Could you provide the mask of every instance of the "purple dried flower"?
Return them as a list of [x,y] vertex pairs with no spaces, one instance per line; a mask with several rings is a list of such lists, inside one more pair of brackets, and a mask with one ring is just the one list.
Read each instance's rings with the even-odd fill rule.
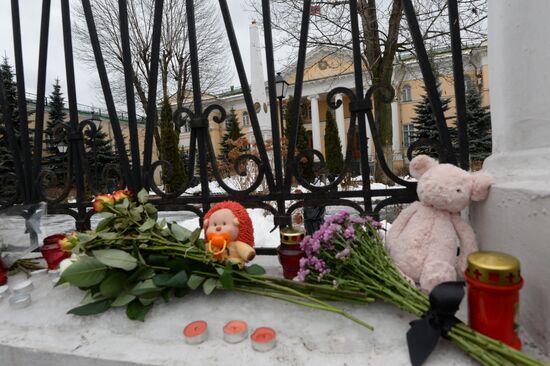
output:
[[350,249],[351,248],[347,247],[341,251],[340,252],[336,254],[336,259],[346,259],[350,254]]
[[294,278],[296,281],[303,282],[304,282],[307,276],[310,272],[308,269],[300,269],[297,274],[298,275]]
[[350,226],[346,228],[344,232],[344,237],[347,239],[355,239],[355,231],[353,227],[354,226]]

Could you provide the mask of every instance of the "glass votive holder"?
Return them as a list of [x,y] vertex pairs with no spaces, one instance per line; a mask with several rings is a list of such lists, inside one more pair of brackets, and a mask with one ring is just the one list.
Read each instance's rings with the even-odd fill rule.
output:
[[69,258],[71,254],[67,252],[63,251],[59,245],[59,241],[65,238],[66,236],[62,234],[56,234],[46,237],[43,241],[43,245],[41,248],[41,252],[43,257],[47,263],[48,269],[53,270],[58,268],[61,261],[66,258]]
[[20,293],[12,295],[9,299],[9,303],[11,308],[14,309],[22,309],[28,307],[31,303],[32,302],[30,293]]
[[27,280],[20,282],[10,286],[11,289],[14,294],[27,294],[31,292],[34,288],[33,282],[30,280]]

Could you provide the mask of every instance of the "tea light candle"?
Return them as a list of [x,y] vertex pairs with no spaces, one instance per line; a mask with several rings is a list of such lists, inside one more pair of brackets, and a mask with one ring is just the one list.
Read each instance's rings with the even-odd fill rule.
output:
[[203,342],[207,339],[208,333],[208,324],[204,321],[200,320],[188,324],[184,329],[183,332],[185,339],[186,343],[194,345],[199,344]]
[[248,334],[248,328],[246,322],[239,320],[232,320],[227,323],[223,328],[223,336],[225,341],[229,343],[238,343],[242,341],[247,338]]
[[30,280],[26,280],[21,282],[20,282],[10,287],[15,294],[27,294],[31,292],[34,287],[32,281]]
[[272,328],[264,327],[260,327],[253,332],[251,336],[252,345],[253,349],[257,351],[264,352],[268,351],[274,348],[276,344],[276,332]]
[[13,295],[9,298],[9,302],[10,306],[14,309],[22,309],[28,307],[31,303],[31,297],[30,293],[21,293]]

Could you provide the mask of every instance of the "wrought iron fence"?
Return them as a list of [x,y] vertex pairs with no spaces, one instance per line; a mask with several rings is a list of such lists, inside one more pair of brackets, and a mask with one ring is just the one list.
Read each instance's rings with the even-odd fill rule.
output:
[[[0,204],[5,207],[21,203],[48,202],[48,213],[69,215],[74,217],[76,229],[87,229],[94,211],[91,207],[90,196],[106,189],[105,180],[120,182],[134,192],[144,188],[154,191],[157,195],[154,202],[160,210],[189,211],[201,217],[213,203],[229,199],[238,201],[251,208],[262,208],[273,214],[274,225],[290,226],[292,213],[302,207],[348,206],[362,213],[377,214],[385,206],[416,200],[415,183],[403,180],[390,170],[383,153],[378,128],[373,112],[373,93],[385,88],[386,102],[391,102],[395,93],[390,85],[364,85],[359,32],[357,0],[350,0],[348,5],[352,35],[355,89],[337,87],[329,91],[326,100],[331,109],[343,108],[342,100],[336,100],[336,94],[345,94],[349,99],[350,121],[347,136],[359,135],[361,175],[364,185],[361,190],[347,191],[338,188],[352,167],[352,139],[348,139],[344,172],[326,184],[313,184],[302,176],[298,163],[305,157],[317,156],[322,168],[325,160],[323,154],[316,150],[297,151],[297,126],[300,110],[312,0],[304,0],[292,111],[286,156],[282,154],[277,108],[270,108],[273,152],[268,152],[259,123],[230,14],[226,0],[219,0],[219,5],[259,154],[243,153],[234,162],[235,171],[246,174],[242,166],[255,166],[256,173],[248,187],[238,190],[225,183],[214,150],[208,127],[210,118],[221,124],[227,116],[224,108],[217,104],[205,106],[202,98],[193,0],[186,1],[191,63],[193,100],[192,107],[182,107],[173,113],[174,123],[185,117],[191,130],[187,169],[187,183],[177,191],[165,192],[155,181],[155,172],[159,169],[169,175],[172,168],[168,161],[153,161],[153,138],[157,115],[157,87],[163,6],[163,0],[155,1],[144,147],[140,152],[137,128],[137,118],[133,86],[126,0],[118,0],[129,128],[130,153],[127,152],[109,81],[95,24],[90,0],[82,0],[83,9],[119,158],[117,165],[108,164],[103,168],[101,185],[90,169],[84,142],[84,131],[89,129],[93,138],[97,127],[89,120],[79,122],[75,81],[69,0],[61,0],[69,117],[69,122],[57,129],[57,140],[67,139],[68,170],[64,175],[63,187],[52,194],[52,188],[59,186],[58,175],[43,165],[44,106],[50,8],[51,0],[42,0],[42,11],[35,125],[33,147],[29,139],[18,1],[12,0],[12,15],[20,121],[12,120],[6,104],[4,90],[0,87],[0,101],[7,139],[14,169],[2,177],[2,185],[14,187],[11,191],[4,189]],[[442,161],[457,164],[436,85],[411,0],[403,0],[403,7],[413,40],[424,81],[440,135],[440,141],[417,141],[409,151],[409,158],[414,148],[420,144],[430,144],[437,147]],[[456,0],[449,0],[449,21],[451,33],[460,151],[460,166],[468,169],[468,145],[466,131],[464,90],[460,35]],[[263,0],[262,5],[270,106],[277,106],[270,1]],[[376,156],[385,174],[393,181],[404,187],[397,189],[374,189],[368,184],[370,176],[367,128],[371,131]],[[213,194],[209,189],[210,175],[223,188],[225,194]],[[201,188],[199,195],[185,193],[197,180]],[[292,192],[292,186],[296,180],[309,192]],[[71,203],[66,200],[71,192],[75,193],[76,201]],[[257,188],[263,184],[268,188],[258,193]],[[374,206],[373,199],[383,197]]]

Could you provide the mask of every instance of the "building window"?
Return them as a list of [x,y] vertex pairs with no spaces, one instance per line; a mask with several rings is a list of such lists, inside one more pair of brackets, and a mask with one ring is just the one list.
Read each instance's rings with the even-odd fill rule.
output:
[[401,101],[404,102],[408,102],[412,101],[411,88],[411,86],[407,84],[403,86],[401,92]]
[[301,106],[301,111],[302,117],[305,123],[311,123],[311,103],[307,100],[303,102]]
[[409,124],[405,124],[402,126],[403,132],[403,145],[406,149],[410,146],[413,141],[414,136],[414,125],[410,123]]
[[242,115],[242,120],[243,126],[250,126],[250,118],[248,112],[244,111]]

